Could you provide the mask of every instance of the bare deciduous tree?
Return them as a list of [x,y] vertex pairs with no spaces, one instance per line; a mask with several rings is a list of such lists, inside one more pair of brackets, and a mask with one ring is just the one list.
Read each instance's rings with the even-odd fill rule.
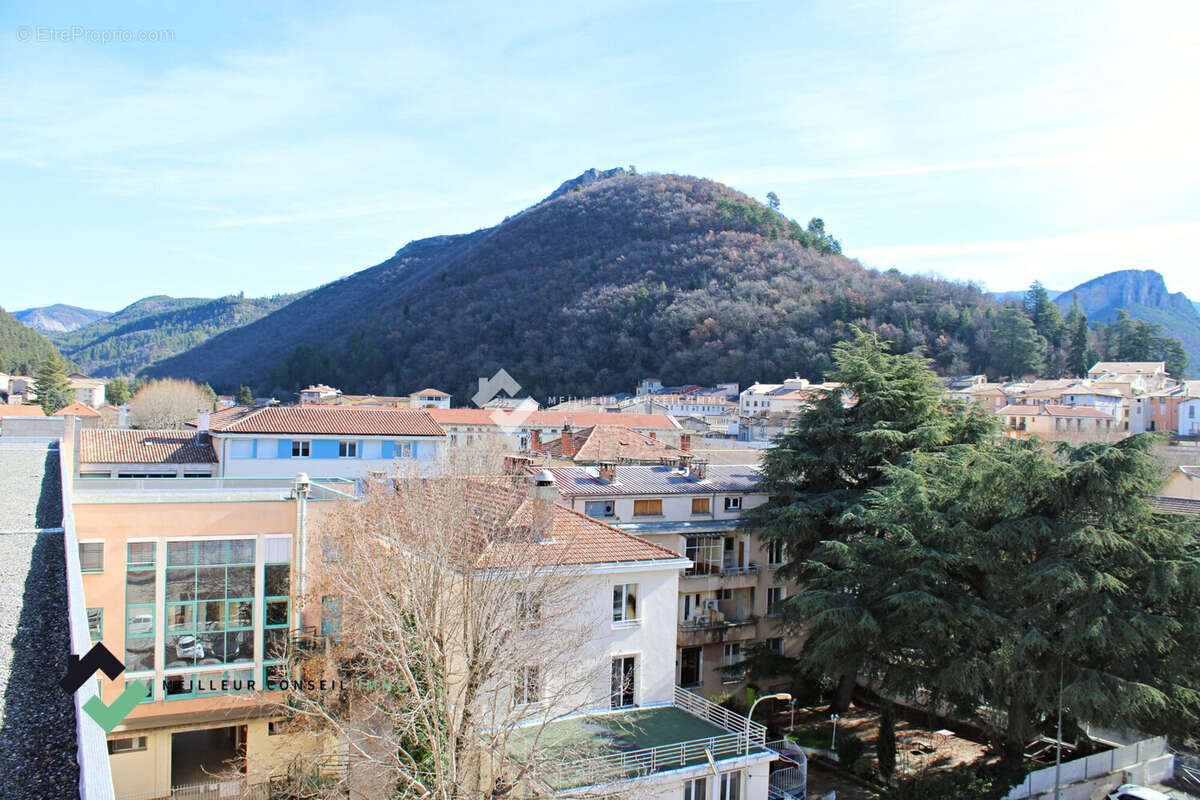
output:
[[212,411],[212,402],[207,392],[200,386],[190,381],[171,379],[151,381],[141,388],[130,401],[134,427],[142,429],[181,429],[188,420],[194,419],[199,411]]
[[[571,567],[573,539],[555,539],[555,515],[570,514],[522,478],[480,475],[477,465],[492,458],[486,453],[465,457],[459,452],[446,457],[440,477],[424,477],[413,471],[370,482],[362,501],[342,504],[313,525],[306,623],[324,625],[324,638],[314,651],[292,659],[291,674],[307,683],[287,686],[287,705],[294,729],[323,731],[331,745],[324,771],[310,754],[294,766],[291,791],[298,797],[346,796],[416,798],[534,798],[552,795],[551,786],[581,758],[596,754],[584,743],[565,740],[553,722],[607,702],[610,661],[592,652],[595,628],[608,620],[588,619],[579,610],[579,571]],[[337,691],[320,691],[320,679],[330,681]]]

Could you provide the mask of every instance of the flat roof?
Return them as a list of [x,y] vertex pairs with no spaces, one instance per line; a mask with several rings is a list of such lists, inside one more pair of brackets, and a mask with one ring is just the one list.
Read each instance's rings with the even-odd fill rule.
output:
[[57,682],[66,669],[67,656],[71,652],[58,445],[42,442],[15,443],[0,441],[0,663],[0,688],[4,699],[0,711],[0,797],[66,797],[79,795],[79,768],[77,748],[77,723],[73,697],[60,689]]
[[[731,732],[674,706],[660,706],[587,716],[573,717],[513,731],[512,746],[518,750],[533,746],[543,753],[561,748],[583,767],[589,758],[730,736]],[[708,763],[702,747],[695,753],[682,760],[675,759],[658,765],[652,772],[662,772]],[[576,773],[567,768],[558,778],[550,781],[552,787],[558,789],[581,785],[589,781],[584,772]],[[610,780],[646,774],[632,769],[628,775],[610,776]],[[767,752],[761,746],[751,745],[749,755]],[[729,756],[717,756],[717,761]]]

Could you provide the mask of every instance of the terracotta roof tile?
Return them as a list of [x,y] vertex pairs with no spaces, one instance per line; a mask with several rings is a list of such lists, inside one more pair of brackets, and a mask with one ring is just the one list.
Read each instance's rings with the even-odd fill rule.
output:
[[690,453],[625,426],[615,425],[597,425],[592,427],[572,431],[546,443],[544,451],[552,455],[561,456],[563,449],[563,438],[569,436],[573,442],[576,453],[570,458],[577,463],[596,463],[604,461],[619,462],[646,462],[659,463],[662,458],[691,458]]
[[80,402],[74,402],[54,413],[53,416],[60,416],[73,415],[81,417],[101,417],[100,413],[94,409]]
[[0,417],[10,416],[33,417],[45,417],[43,409],[37,405],[15,404],[0,404]]
[[249,410],[241,407],[213,413],[209,420],[210,429],[217,432],[234,433],[267,433],[390,436],[445,436],[444,432],[426,410],[352,406],[302,405],[298,406],[273,406]]
[[[565,424],[582,427],[607,424],[615,424],[638,429],[676,430],[681,426],[668,414],[619,414],[607,412],[588,412],[544,410],[531,412],[518,427],[561,427]],[[458,408],[454,409],[428,409],[430,414],[439,424],[482,425],[499,425],[497,418],[493,418],[494,409]]]
[[217,463],[216,455],[209,441],[197,442],[198,435],[195,431],[181,430],[82,429],[80,433],[80,463],[109,463],[184,464]]

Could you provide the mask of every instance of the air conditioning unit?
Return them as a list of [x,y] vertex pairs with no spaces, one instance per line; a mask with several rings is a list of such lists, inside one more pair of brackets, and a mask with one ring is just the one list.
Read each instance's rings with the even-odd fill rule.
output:
[[701,625],[705,625],[709,624],[710,620],[710,616],[707,614],[697,614],[694,618],[694,623]]
[[707,610],[716,610],[719,608],[717,599],[713,598],[714,599],[706,599],[704,602],[704,608]]

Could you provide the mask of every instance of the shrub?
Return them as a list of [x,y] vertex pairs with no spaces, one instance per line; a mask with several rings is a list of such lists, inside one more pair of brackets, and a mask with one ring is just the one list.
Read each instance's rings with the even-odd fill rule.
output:
[[865,747],[861,739],[857,735],[850,734],[840,738],[836,744],[836,751],[840,764],[848,768],[863,755]]
[[875,774],[875,768],[874,761],[868,756],[861,756],[853,762],[849,769],[851,773],[860,778],[871,780]]

